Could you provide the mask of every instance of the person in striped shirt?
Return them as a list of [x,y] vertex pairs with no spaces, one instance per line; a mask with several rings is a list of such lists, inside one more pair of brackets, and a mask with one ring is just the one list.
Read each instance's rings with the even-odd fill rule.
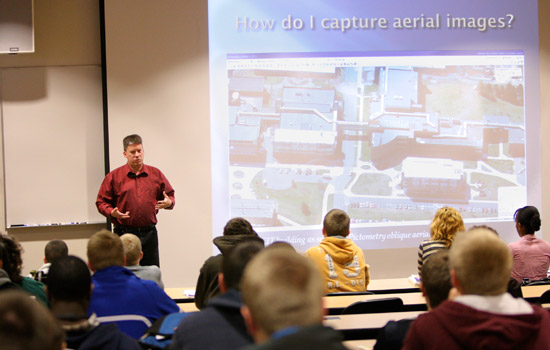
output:
[[462,218],[459,212],[455,209],[451,207],[442,207],[437,211],[433,220],[430,226],[430,239],[424,241],[419,245],[418,256],[418,268],[419,274],[424,263],[430,255],[442,249],[449,249],[456,233],[461,231],[465,231],[465,226]]

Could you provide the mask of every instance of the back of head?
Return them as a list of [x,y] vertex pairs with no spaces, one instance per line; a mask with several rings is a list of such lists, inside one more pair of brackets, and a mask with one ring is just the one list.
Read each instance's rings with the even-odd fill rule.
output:
[[539,212],[537,208],[533,206],[526,206],[519,209],[514,213],[514,218],[516,222],[521,224],[525,229],[525,234],[533,234],[540,229],[541,224],[541,220]]
[[462,294],[487,295],[497,295],[506,292],[511,273],[512,263],[512,255],[507,245],[497,236],[489,230],[483,229],[479,229],[468,232],[463,232],[458,235],[451,246],[449,253],[450,268],[454,271],[456,279],[462,289]]
[[267,246],[266,249],[286,249],[291,251],[296,252],[296,250],[290,243],[283,241],[275,241]]
[[84,301],[89,299],[91,295],[90,289],[91,285],[91,275],[87,265],[83,260],[75,256],[66,256],[58,259],[53,262],[49,270],[48,277],[48,285],[47,290],[50,302],[54,301]]
[[350,229],[350,219],[347,213],[342,210],[338,209],[332,209],[325,215],[323,223],[323,227],[328,237],[329,236],[342,236],[346,237],[349,233]]
[[123,150],[126,151],[129,145],[134,144],[142,144],[142,140],[141,136],[136,134],[126,136],[123,140]]
[[421,275],[422,287],[426,294],[428,302],[431,308],[435,308],[444,301],[447,300],[449,292],[452,287],[449,266],[448,250],[441,250],[429,256],[429,258],[424,262],[421,271]]
[[90,237],[87,246],[87,254],[88,260],[92,268],[96,271],[112,266],[124,266],[124,250],[122,242],[119,236],[106,230],[101,230]]
[[6,272],[12,282],[19,283],[22,279],[21,273],[22,265],[22,257],[21,259],[22,248],[15,238],[9,235],[0,234],[0,249],[2,252],[2,267]]
[[53,240],[49,242],[48,242],[45,247],[45,257],[47,262],[52,263],[57,259],[68,255],[68,248],[66,243],[62,240]]
[[258,327],[268,334],[272,334],[278,330],[292,326],[302,326],[322,323],[322,300],[324,289],[321,276],[315,265],[307,258],[297,253],[284,249],[265,249],[256,255],[250,262],[246,268],[241,283],[241,289],[244,303],[250,310],[252,316]]
[[138,265],[142,251],[142,247],[140,239],[136,235],[128,233],[121,236],[120,237],[124,247],[124,251],[126,259],[126,265],[129,266]]
[[225,225],[223,234],[224,236],[237,235],[257,235],[252,226],[246,219],[239,217],[235,218],[231,218]]
[[222,271],[224,278],[225,285],[227,289],[239,289],[239,285],[245,268],[248,263],[252,258],[254,256],[263,249],[263,245],[259,242],[253,241],[239,243],[225,255],[223,255],[222,266]]
[[439,240],[446,241],[448,247],[450,246],[454,238],[456,233],[465,230],[465,226],[462,218],[460,214],[456,209],[449,207],[444,207],[439,209],[436,213],[432,222],[430,226],[430,234],[432,240]]
[[27,350],[31,349],[52,350],[58,350],[62,349],[64,334],[59,325],[49,311],[40,303],[30,298],[25,292],[17,290],[3,291],[0,300],[0,350]]

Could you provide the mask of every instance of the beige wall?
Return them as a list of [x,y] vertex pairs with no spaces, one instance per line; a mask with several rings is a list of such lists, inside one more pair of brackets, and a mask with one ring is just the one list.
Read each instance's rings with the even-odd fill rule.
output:
[[[177,190],[177,204],[173,212],[160,212],[159,221],[161,260],[166,287],[194,286],[200,265],[211,253],[211,173],[217,170],[210,168],[210,147],[208,97],[208,68],[207,1],[191,0],[182,1],[107,0],[107,37],[111,50],[107,52],[109,76],[110,154],[112,167],[124,163],[119,145],[122,137],[131,132],[140,132],[145,139],[146,161],[162,169]],[[19,67],[100,64],[98,7],[96,1],[50,0],[35,2],[35,27],[36,53],[13,56],[0,56],[0,67]],[[44,245],[49,239],[60,238],[68,242],[71,253],[84,257],[87,238],[102,226],[96,226],[78,228],[64,227],[53,230],[42,228],[10,230],[22,243],[24,248],[24,273],[41,265]],[[546,21],[550,14],[550,1],[539,0],[541,32],[541,130],[550,130],[550,99],[547,95],[550,90],[550,22]],[[400,249],[389,255],[383,252],[367,251],[367,257],[373,269],[373,278],[398,277],[416,270],[414,249]],[[550,165],[545,161],[549,158],[550,138],[542,137],[542,186],[544,194],[549,188]],[[543,223],[550,221],[550,198],[543,196]],[[408,270],[394,268],[397,261],[402,261],[402,267],[411,266]],[[4,211],[1,207],[0,224],[5,225]],[[182,172],[179,165],[184,162],[189,164]]]

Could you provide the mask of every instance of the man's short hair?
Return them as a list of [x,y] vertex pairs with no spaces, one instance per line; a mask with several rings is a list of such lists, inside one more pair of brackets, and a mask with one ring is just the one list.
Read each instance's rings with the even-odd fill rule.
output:
[[324,288],[321,275],[314,263],[300,254],[284,249],[265,249],[254,257],[246,267],[241,283],[241,290],[244,303],[249,309],[252,317],[259,328],[271,335],[278,330],[292,326],[301,326],[318,324],[323,320],[322,299],[324,292]]
[[126,151],[129,145],[134,144],[142,144],[142,139],[140,135],[136,134],[132,134],[127,136],[123,139],[123,150]]
[[44,252],[47,263],[53,263],[57,259],[68,255],[68,247],[66,243],[62,240],[52,240],[46,244]]
[[338,209],[332,209],[325,215],[323,223],[323,227],[328,237],[329,236],[342,236],[346,237],[349,233],[350,229],[350,219],[348,215],[345,211]]
[[48,285],[47,290],[49,298],[53,298],[57,301],[75,301],[88,300],[91,296],[91,274],[85,262],[81,259],[75,256],[65,256],[58,259],[53,262],[49,270],[48,277]]
[[50,350],[61,350],[64,338],[64,334],[61,328],[50,312],[40,303],[32,299],[25,292],[18,290],[9,290],[2,293],[0,299],[0,349],[21,350],[37,349]]
[[231,249],[228,253],[223,255],[222,266],[222,271],[224,278],[225,285],[227,289],[239,289],[239,285],[245,268],[248,263],[257,253],[263,249],[263,245],[259,242],[255,241],[241,242]]
[[126,258],[126,265],[128,266],[139,265],[140,256],[142,251],[142,247],[140,239],[135,235],[130,233],[126,233],[120,237],[124,247],[124,251]]
[[19,243],[13,236],[9,235],[0,234],[0,250],[2,250],[2,256],[3,268],[6,272],[12,282],[16,283],[20,283],[22,279],[21,273],[22,265],[22,259],[21,255],[23,251],[22,247]]
[[237,217],[229,220],[226,224],[224,228],[223,234],[224,236],[235,235],[257,235],[249,221],[241,217]]
[[499,237],[489,230],[483,229],[479,229],[473,231],[460,233],[454,240],[449,252],[450,268],[455,271],[455,276],[462,290],[463,294],[486,295],[497,295],[506,292],[512,268],[512,255],[507,245]]
[[104,229],[91,236],[87,245],[87,254],[88,260],[92,267],[97,271],[112,266],[124,266],[124,250],[122,242],[119,236]]
[[421,279],[423,288],[427,296],[428,301],[432,309],[436,307],[444,301],[448,299],[448,295],[452,285],[450,274],[448,251],[446,250],[440,250],[429,257],[422,266],[421,273]]

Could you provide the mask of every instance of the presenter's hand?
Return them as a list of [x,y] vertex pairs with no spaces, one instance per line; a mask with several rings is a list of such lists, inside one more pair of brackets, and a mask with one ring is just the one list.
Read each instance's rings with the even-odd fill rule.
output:
[[119,219],[125,219],[130,218],[130,212],[128,211],[124,213],[120,212],[118,208],[116,207],[112,210],[111,215],[113,217]]
[[164,190],[163,193],[164,199],[159,201],[157,201],[157,203],[155,207],[157,210],[160,209],[164,209],[169,207],[172,205],[172,201],[171,200],[168,196]]

